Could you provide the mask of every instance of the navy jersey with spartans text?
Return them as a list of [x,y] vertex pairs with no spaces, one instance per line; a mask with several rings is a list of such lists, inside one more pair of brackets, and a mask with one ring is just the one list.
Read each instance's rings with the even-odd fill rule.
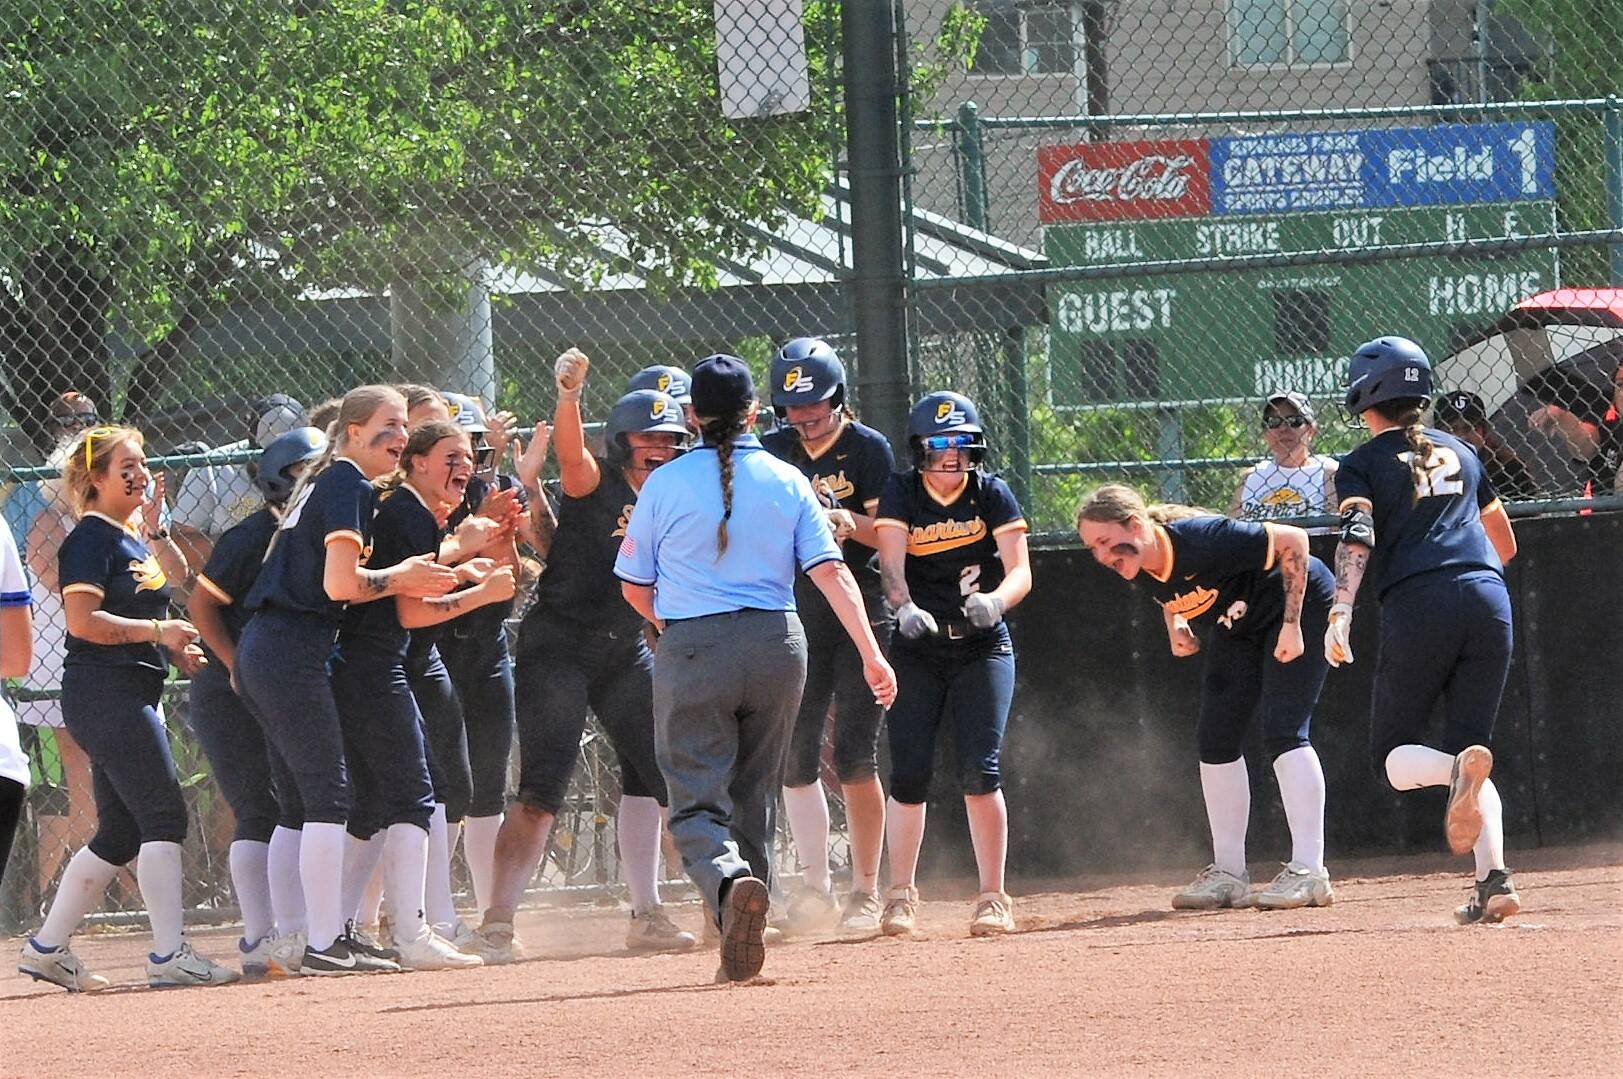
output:
[[[824,487],[836,506],[860,515],[874,515],[884,487],[895,468],[891,445],[881,433],[861,423],[845,421],[836,437],[813,456],[792,428],[782,427],[761,437],[762,446],[776,457],[802,470],[822,498]],[[873,549],[850,538],[843,543],[843,556],[864,596],[876,598],[880,587]],[[796,605],[804,612],[810,599],[807,589],[816,590],[802,577]]]
[[597,488],[579,499],[562,494],[557,509],[557,524],[543,575],[538,584],[533,612],[537,617],[559,618],[608,631],[635,628],[643,619],[624,599],[619,578],[614,575],[615,562],[638,497],[618,468],[603,466]]
[[216,543],[203,570],[197,577],[197,584],[221,603],[220,616],[226,630],[233,642],[238,639],[251,614],[244,602],[259,574],[270,542],[277,529],[277,519],[270,507],[262,507],[241,522],[227,530]]
[[1481,524],[1481,513],[1499,502],[1476,454],[1467,444],[1446,433],[1428,428],[1423,432],[1435,448],[1419,483],[1410,468],[1410,449],[1403,429],[1390,429],[1364,443],[1343,458],[1336,482],[1343,509],[1356,502],[1368,507],[1374,519],[1375,543],[1371,564],[1377,597],[1410,578],[1444,569],[1461,572],[1487,569],[1501,574],[1504,569]]
[[249,610],[272,608],[280,611],[318,615],[337,625],[345,605],[328,597],[323,584],[327,545],[333,542],[349,540],[360,544],[364,565],[370,552],[375,491],[358,467],[346,458],[338,458],[310,484],[305,485],[284,515],[260,573],[247,599]]
[[[410,485],[403,485],[379,492],[373,526],[373,544],[367,564],[370,569],[387,569],[417,555],[436,554],[443,534],[433,513]],[[411,633],[400,624],[395,597],[387,596],[365,603],[351,603],[344,612],[339,637],[339,652],[347,659],[370,657],[404,658]]]
[[1007,532],[1027,530],[1027,524],[1010,488],[1001,478],[978,470],[966,473],[957,491],[943,500],[928,488],[920,471],[912,469],[892,474],[881,494],[877,528],[901,528],[907,532],[906,582],[912,602],[941,621],[962,622],[964,597],[974,592],[992,592],[1004,579],[1004,567],[998,553],[996,536]]
[[[164,571],[145,543],[132,530],[102,514],[91,512],[82,517],[58,551],[61,594],[87,593],[98,597],[101,611],[119,617],[141,620],[166,619],[172,594]],[[65,664],[139,666],[165,671],[167,664],[158,646],[152,641],[104,646],[67,634]]]
[[[1215,515],[1203,515],[1154,525],[1167,544],[1171,557],[1163,575],[1144,573],[1137,578],[1168,613],[1181,616],[1193,626],[1214,625],[1233,636],[1250,637],[1280,628],[1284,611],[1284,585],[1277,561],[1272,523],[1239,521]],[[1304,606],[1315,603],[1327,609],[1333,598],[1333,576],[1323,563],[1310,555]]]

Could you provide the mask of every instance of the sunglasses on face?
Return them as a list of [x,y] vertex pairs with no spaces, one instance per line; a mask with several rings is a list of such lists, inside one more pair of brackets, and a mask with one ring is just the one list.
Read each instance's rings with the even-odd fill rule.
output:
[[53,423],[64,428],[74,428],[91,427],[100,423],[100,417],[95,411],[78,412],[50,417]]
[[927,436],[922,439],[923,445],[926,449],[932,452],[942,452],[948,450],[969,448],[975,444],[975,436],[967,433],[957,433],[931,436]]
[[1309,422],[1305,417],[1298,415],[1290,416],[1268,416],[1263,419],[1263,428],[1273,430],[1283,427],[1288,427],[1294,430],[1308,426]]

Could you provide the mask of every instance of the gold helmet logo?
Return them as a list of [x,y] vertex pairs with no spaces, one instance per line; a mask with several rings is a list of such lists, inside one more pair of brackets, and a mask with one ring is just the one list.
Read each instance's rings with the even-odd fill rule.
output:
[[786,373],[783,382],[783,388],[785,392],[793,391],[800,380],[802,376],[802,369],[798,365],[789,369]]
[[671,377],[669,373],[661,373],[658,377],[656,383],[656,388],[661,392],[668,392],[671,382]]
[[658,420],[663,418],[667,410],[666,402],[662,399],[657,399],[652,402],[650,413],[650,419],[654,420]]
[[454,420],[457,418],[461,411],[461,405],[454,401],[447,401],[447,407],[449,416]]
[[935,421],[937,424],[945,422],[951,415],[954,410],[954,405],[952,401],[948,400],[939,404],[936,414]]

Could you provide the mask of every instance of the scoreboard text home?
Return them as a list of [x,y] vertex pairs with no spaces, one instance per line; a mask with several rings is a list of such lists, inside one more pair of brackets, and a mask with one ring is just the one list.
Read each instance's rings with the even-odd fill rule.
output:
[[[1553,232],[1555,228],[1553,124],[1533,121],[1051,146],[1038,150],[1039,210],[1047,253],[1055,265],[1090,266],[1339,250]],[[1382,333],[1417,339],[1435,358],[1447,354],[1459,336],[1532,294],[1560,283],[1556,250],[1463,258],[1419,257],[1372,262],[1112,278],[1051,285],[1051,401],[1056,405],[1253,397],[1284,387],[1323,396],[1339,393],[1344,359],[1358,343]]]

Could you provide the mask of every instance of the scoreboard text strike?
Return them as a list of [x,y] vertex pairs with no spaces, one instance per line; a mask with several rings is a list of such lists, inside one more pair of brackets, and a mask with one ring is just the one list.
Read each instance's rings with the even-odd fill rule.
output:
[[[1049,146],[1038,150],[1039,211],[1052,264],[1081,266],[1333,250],[1547,233],[1555,230],[1553,124],[1529,122]],[[1448,354],[1458,335],[1559,281],[1557,253],[1547,250],[1467,258],[1425,257],[1356,264],[1105,279],[1050,286],[1051,400],[1056,406],[1257,396],[1282,388],[1329,396],[1339,394],[1345,357],[1362,341],[1387,332],[1416,338],[1435,358]]]

